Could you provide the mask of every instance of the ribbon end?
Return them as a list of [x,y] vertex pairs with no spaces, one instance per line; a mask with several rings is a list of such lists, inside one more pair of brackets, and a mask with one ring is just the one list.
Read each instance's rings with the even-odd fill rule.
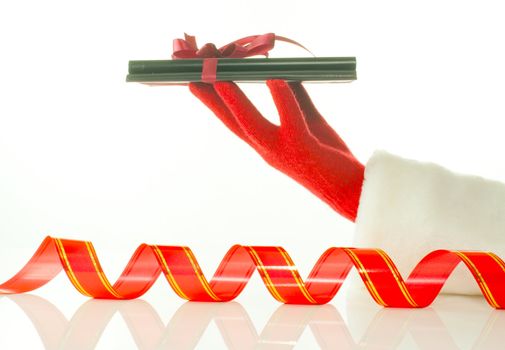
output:
[[196,37],[188,34],[186,33],[184,33],[185,40],[196,50],[197,48]]

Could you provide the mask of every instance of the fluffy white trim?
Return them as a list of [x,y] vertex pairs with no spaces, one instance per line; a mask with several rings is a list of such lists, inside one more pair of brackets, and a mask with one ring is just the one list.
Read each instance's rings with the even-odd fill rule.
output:
[[[364,182],[356,222],[355,247],[380,247],[389,254],[405,278],[425,254],[436,249],[451,249],[492,251],[505,260],[505,184],[484,179],[480,177],[457,174],[435,164],[418,162],[401,158],[382,151],[376,151],[366,165]],[[446,293],[471,294],[480,294],[480,290],[467,269],[461,262],[447,282],[442,291]]]

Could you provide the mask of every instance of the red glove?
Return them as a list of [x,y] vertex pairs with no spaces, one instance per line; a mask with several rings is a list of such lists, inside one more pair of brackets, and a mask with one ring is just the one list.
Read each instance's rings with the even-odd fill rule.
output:
[[267,83],[280,116],[280,127],[266,120],[234,82],[217,82],[212,84],[200,83],[189,83],[190,91],[215,113],[228,128],[257,151],[267,163],[294,179],[328,204],[343,216],[353,221],[356,217],[364,174],[364,166],[355,158],[341,138],[326,122],[316,109],[303,86],[298,82],[288,83],[282,80],[271,80]]

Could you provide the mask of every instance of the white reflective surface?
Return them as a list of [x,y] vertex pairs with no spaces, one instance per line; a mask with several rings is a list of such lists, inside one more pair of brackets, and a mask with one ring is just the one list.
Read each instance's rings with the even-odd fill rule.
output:
[[[505,312],[492,309],[479,297],[440,296],[432,307],[424,309],[386,309],[376,306],[369,297],[359,292],[350,292],[339,297],[336,303],[319,306],[280,305],[269,302],[267,294],[244,298],[239,302],[217,303],[179,302],[171,297],[126,301],[89,300],[75,303],[62,300],[50,301],[38,295],[15,295],[0,299],[0,325],[2,329],[0,349],[28,348],[33,349],[196,349],[436,349],[499,349],[505,340]],[[258,298],[265,299],[264,303],[259,302]]]

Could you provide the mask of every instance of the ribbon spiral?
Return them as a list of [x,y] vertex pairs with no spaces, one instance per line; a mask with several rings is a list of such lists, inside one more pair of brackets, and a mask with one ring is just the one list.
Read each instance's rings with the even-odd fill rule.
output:
[[186,300],[216,302],[233,300],[241,293],[254,271],[257,270],[270,293],[279,302],[293,304],[323,304],[329,302],[336,294],[353,266],[357,269],[366,287],[375,301],[385,307],[397,307],[418,308],[430,305],[456,266],[462,261],[472,273],[488,303],[494,308],[501,309],[505,307],[505,263],[501,258],[490,252],[437,250],[430,253],[421,260],[406,280],[402,278],[390,257],[381,249],[345,248],[330,248],[323,253],[304,282],[287,252],[282,247],[268,246],[248,246],[234,245],[227,252],[211,280],[207,280],[190,248],[182,246],[166,246],[142,244],[137,248],[118,280],[112,285],[104,274],[95,251],[91,242],[54,238],[47,236],[28,263],[11,279],[0,285],[0,294],[7,294],[27,292],[41,287],[55,277],[63,268],[74,287],[83,295],[95,298],[110,299],[131,299],[139,297],[147,292],[162,272],[177,295]]

